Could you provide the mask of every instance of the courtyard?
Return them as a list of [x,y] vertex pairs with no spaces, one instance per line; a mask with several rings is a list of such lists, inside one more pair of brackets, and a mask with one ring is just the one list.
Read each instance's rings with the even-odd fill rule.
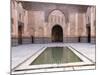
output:
[[65,71],[69,71],[86,70],[94,70],[96,67],[96,20],[96,6],[94,5],[84,5],[70,4],[50,3],[43,2],[25,1],[11,0],[11,13],[12,11],[11,18],[11,74],[16,75],[31,74],[36,73]]
[[[12,48],[12,60],[11,58],[12,63],[12,67],[11,67],[13,72],[11,73],[14,74],[20,74],[27,73],[25,74],[32,73],[46,72],[59,71],[67,71],[82,70],[91,69],[95,69],[95,61],[96,63],[95,54],[95,44],[87,43],[49,43],[47,44],[26,44],[13,47]],[[84,56],[83,57],[85,58],[90,62],[92,63],[90,64],[87,63],[84,67],[84,65],[74,66],[67,67],[67,66],[59,68],[55,68],[41,69],[31,70],[27,70],[15,71],[15,70],[27,61],[31,58],[36,57],[34,56],[38,55],[39,52],[42,51],[42,48],[47,47],[67,47],[65,46],[69,47],[69,46],[71,47],[78,52],[81,56],[78,57]]]

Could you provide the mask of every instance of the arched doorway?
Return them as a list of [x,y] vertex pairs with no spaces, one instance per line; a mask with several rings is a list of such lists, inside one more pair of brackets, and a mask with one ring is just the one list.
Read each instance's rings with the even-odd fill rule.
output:
[[63,42],[63,30],[61,26],[57,25],[55,25],[52,29],[52,42]]
[[31,36],[31,42],[34,43],[34,38],[35,37]]
[[22,29],[23,29],[22,25],[19,25],[18,28],[18,44],[22,44]]
[[87,26],[86,30],[87,28],[87,34],[88,38],[87,36],[87,42],[90,43],[91,41],[91,31],[90,26]]

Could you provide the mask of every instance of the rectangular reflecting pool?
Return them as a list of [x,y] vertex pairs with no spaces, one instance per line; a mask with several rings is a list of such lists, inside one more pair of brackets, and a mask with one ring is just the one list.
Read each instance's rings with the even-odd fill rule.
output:
[[47,47],[35,60],[34,59],[30,65],[35,65],[48,64],[58,64],[69,63],[78,62],[82,62],[82,61],[72,50],[67,47]]

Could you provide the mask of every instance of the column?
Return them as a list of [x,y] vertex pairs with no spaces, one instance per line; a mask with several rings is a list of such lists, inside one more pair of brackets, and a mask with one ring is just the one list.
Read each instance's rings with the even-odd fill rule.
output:
[[81,42],[87,42],[87,39],[86,34],[87,36],[86,31],[86,13],[81,14],[83,15],[83,28],[82,35]]
[[27,31],[28,19],[28,11],[24,10],[25,11],[24,16],[24,35],[27,35]]
[[17,6],[17,2],[15,2],[15,6],[14,15],[14,19],[15,31],[15,36],[18,37],[18,11]]
[[75,18],[75,34],[77,38],[78,36],[78,13],[76,11]]
[[86,14],[84,12],[83,17],[83,36],[86,36]]
[[14,29],[13,30],[13,34],[14,38],[12,38],[12,44],[13,46],[18,45],[18,12],[17,7],[17,3],[18,2],[14,1],[15,5],[14,9],[12,13],[13,13],[13,17],[14,21],[13,27]]
[[94,8],[92,6],[90,11],[91,11],[90,15],[91,13],[91,21],[90,19],[91,27],[91,43],[95,43],[95,31],[94,18],[94,14],[95,16],[94,12]]

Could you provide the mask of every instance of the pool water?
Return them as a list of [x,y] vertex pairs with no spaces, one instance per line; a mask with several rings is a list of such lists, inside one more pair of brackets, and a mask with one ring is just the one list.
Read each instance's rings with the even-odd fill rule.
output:
[[73,52],[67,47],[47,47],[37,58],[29,65],[34,65],[47,64],[59,64],[68,63],[77,62],[81,62],[82,60]]

